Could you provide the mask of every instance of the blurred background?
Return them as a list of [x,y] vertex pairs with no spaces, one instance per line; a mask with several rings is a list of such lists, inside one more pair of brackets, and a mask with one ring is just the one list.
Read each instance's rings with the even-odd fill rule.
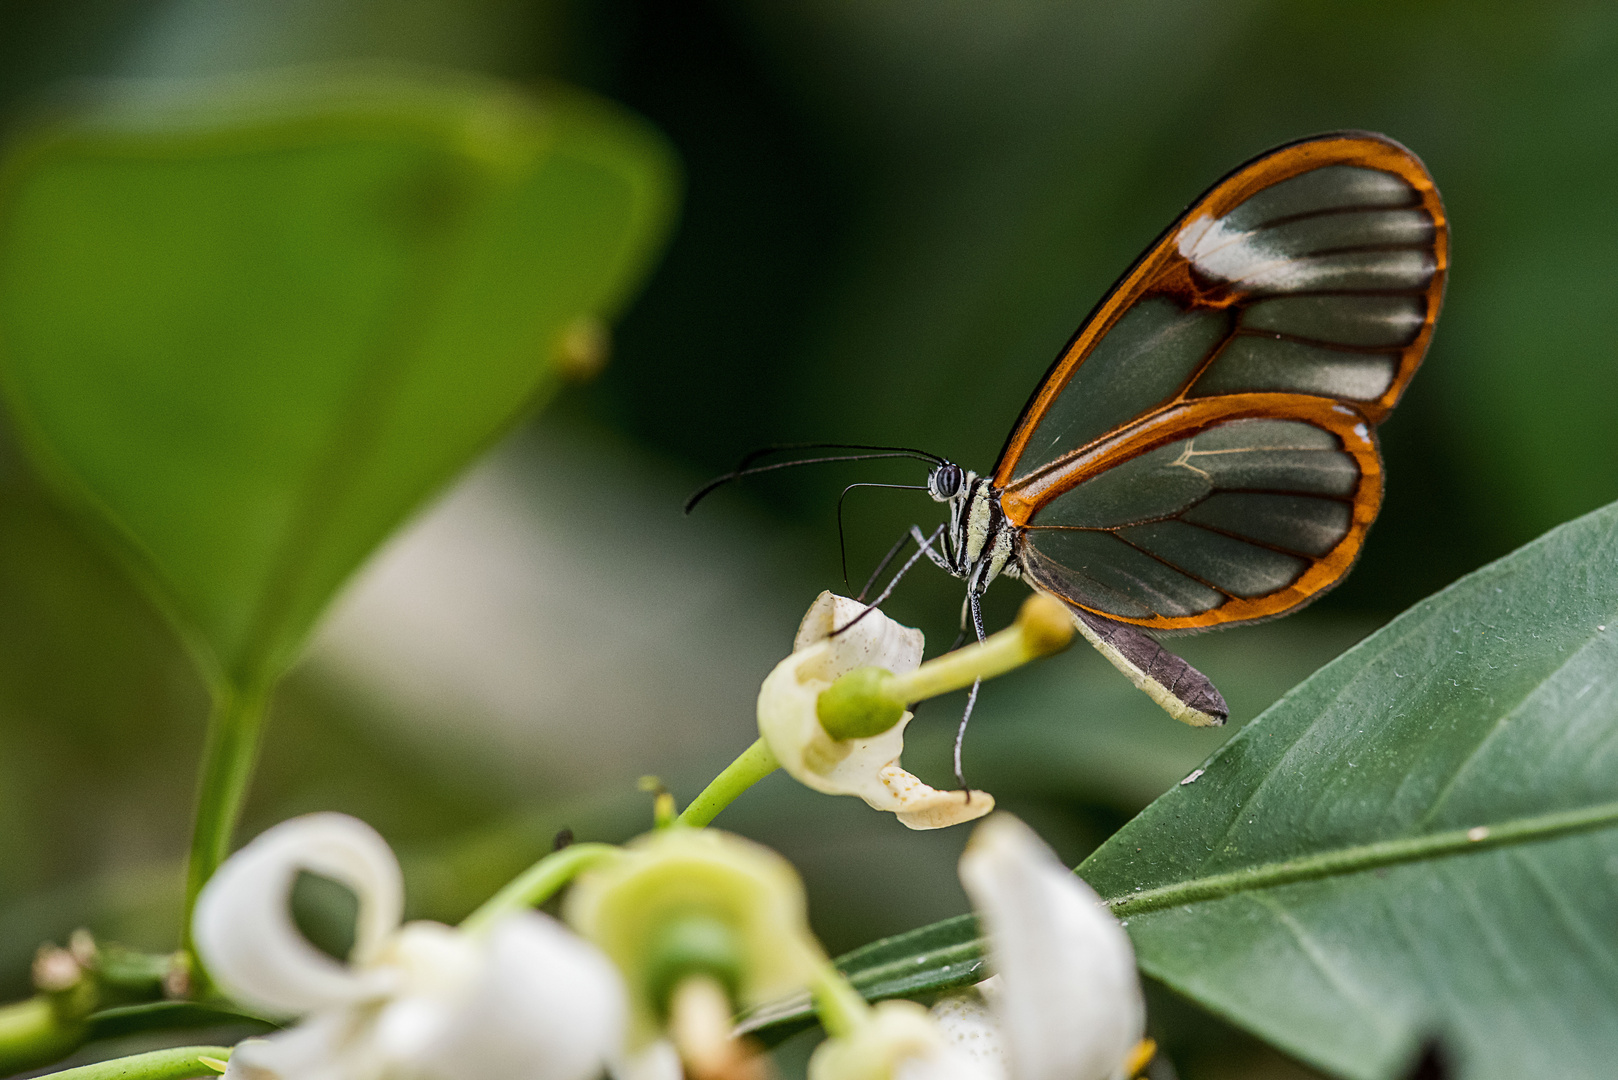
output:
[[[655,772],[684,800],[753,738],[753,698],[817,591],[842,586],[834,505],[844,483],[920,482],[923,470],[909,461],[803,469],[726,489],[683,518],[684,496],[751,448],[780,441],[835,440],[911,444],[987,470],[1035,380],[1108,285],[1189,200],[1230,168],[1273,144],[1328,129],[1387,132],[1424,157],[1452,215],[1454,264],[1445,311],[1425,367],[1382,434],[1389,495],[1362,562],[1345,585],[1298,617],[1174,644],[1223,688],[1234,713],[1225,733],[1180,728],[1083,647],[987,687],[966,745],[967,772],[1075,861],[1288,688],[1414,601],[1566,519],[1618,498],[1618,9],[1592,1],[1298,5],[1279,0],[1117,3],[779,0],[174,0],[9,2],[0,8],[0,109],[14,119],[63,82],[115,75],[180,76],[362,60],[465,69],[538,87],[560,79],[636,109],[669,137],[686,172],[683,212],[665,259],[615,331],[611,363],[593,383],[568,388],[424,511],[359,575],[278,698],[243,836],[307,809],[345,809],[376,824],[403,855],[415,914],[456,919],[570,827],[580,838],[617,840],[643,830],[651,808],[635,779]],[[80,925],[144,948],[171,947],[206,692],[161,618],[0,439],[0,990],[20,996],[34,946]],[[833,952],[967,909],[953,872],[965,830],[917,835],[855,802],[814,797],[777,775],[718,822],[780,848],[806,875],[816,926]],[[1298,1069],[1164,996],[1155,1011],[1183,1076],[1298,1075]],[[844,508],[854,589],[906,525],[937,523],[938,508],[918,492],[856,491]],[[942,649],[955,634],[961,584],[923,566],[886,605]],[[959,702],[945,698],[916,719],[906,765],[941,785]],[[989,621],[1004,624],[1025,591],[1010,581],[990,591]]]

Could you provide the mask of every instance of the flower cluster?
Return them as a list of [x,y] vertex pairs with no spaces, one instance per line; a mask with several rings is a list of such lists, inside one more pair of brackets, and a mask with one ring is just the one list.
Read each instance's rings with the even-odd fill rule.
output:
[[[193,926],[197,946],[215,983],[238,1002],[272,1016],[304,1016],[303,1022],[268,1039],[244,1041],[230,1057],[228,1080],[382,1080],[410,1077],[473,1080],[493,1075],[538,1080],[589,1080],[600,1073],[622,1044],[626,1013],[621,978],[606,957],[549,917],[533,910],[512,914],[478,936],[432,922],[400,923],[404,895],[399,865],[385,841],[362,821],[329,812],[293,819],[272,828],[226,861],[200,895]],[[322,875],[348,886],[359,900],[355,944],[345,965],[314,948],[298,931],[289,908],[293,885],[302,871]]]
[[[531,909],[542,893],[509,888],[459,929],[432,922],[402,922],[403,888],[398,863],[380,835],[352,817],[318,813],[273,827],[228,860],[199,896],[192,930],[213,984],[241,1005],[297,1022],[270,1036],[240,1043],[226,1065],[226,1080],[585,1080],[610,1072],[626,1080],[750,1080],[764,1075],[757,1049],[734,1033],[735,1014],[810,989],[830,1035],[810,1060],[810,1080],[1113,1080],[1133,1074],[1145,1015],[1128,938],[1094,894],[1021,822],[1001,812],[978,825],[959,870],[985,932],[992,977],[925,1008],[909,1001],[864,1002],[834,969],[808,927],[802,886],[792,867],[769,849],[716,830],[669,822],[631,843],[567,861],[567,850],[536,866],[532,881],[562,887],[564,863],[578,872],[557,920]],[[914,827],[935,827],[988,814],[990,796],[933,790],[897,766],[908,703],[964,677],[955,667],[921,674],[921,636],[874,611],[843,633],[859,606],[826,593],[806,615],[794,652],[765,681],[758,709],[763,742],[792,775],[820,791],[857,795]],[[359,902],[353,949],[345,962],[319,951],[298,932],[291,911],[292,888],[303,872],[347,885]],[[979,653],[977,673],[1039,648],[1009,639]]]

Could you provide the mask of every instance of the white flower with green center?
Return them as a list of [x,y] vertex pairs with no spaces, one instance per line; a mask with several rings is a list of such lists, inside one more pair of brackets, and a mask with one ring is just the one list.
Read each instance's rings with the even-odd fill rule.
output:
[[940,791],[900,767],[904,730],[913,715],[904,710],[888,728],[864,737],[834,737],[823,724],[818,709],[821,694],[856,669],[875,668],[901,676],[919,669],[925,644],[921,631],[903,626],[874,609],[854,623],[865,609],[859,602],[823,591],[805,615],[794,642],[794,652],[774,669],[761,688],[758,703],[759,733],[781,767],[801,783],[826,794],[858,796],[875,809],[895,813],[900,822],[915,830],[940,828],[981,817],[993,810],[994,798],[984,791]]
[[[264,833],[225,862],[200,894],[192,926],[197,948],[215,984],[238,1003],[273,1016],[303,1017],[300,1023],[272,1036],[245,1041],[230,1056],[228,1080],[552,1080],[592,1080],[621,1052],[626,1008],[621,980],[606,956],[545,915],[529,911],[507,916],[476,936],[432,921],[401,924],[403,892],[399,865],[385,841],[369,826],[346,815],[323,813],[289,820]],[[346,965],[315,948],[298,931],[289,908],[293,886],[303,871],[347,885],[359,900],[354,945]]]
[[[826,960],[808,928],[802,883],[789,863],[769,849],[726,832],[674,825],[626,844],[623,855],[582,874],[565,901],[566,920],[616,962],[629,988],[631,1007],[630,1047],[638,1054],[667,1034],[682,1042],[682,1009],[688,1007],[692,1023],[709,1028],[695,1035],[729,1040],[732,1012],[803,989]],[[690,1065],[690,1047],[680,1047]]]

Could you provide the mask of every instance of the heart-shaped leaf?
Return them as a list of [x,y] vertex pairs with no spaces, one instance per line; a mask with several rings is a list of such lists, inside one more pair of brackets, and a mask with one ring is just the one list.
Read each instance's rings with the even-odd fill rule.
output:
[[0,384],[24,442],[43,474],[105,529],[185,635],[220,688],[252,695],[282,672],[339,586],[400,521],[551,388],[560,343],[613,313],[648,265],[669,221],[673,168],[663,142],[640,121],[606,104],[569,91],[535,99],[482,82],[300,75],[263,81],[126,88],[23,137],[0,172]]
[[[1618,745],[1618,509],[1617,504],[1570,523],[1424,601],[1304,682],[1215,753],[1192,782],[1176,785],[1105,843],[1078,870],[1125,920],[1143,969],[1203,1005],[1329,1073],[1356,1078],[1389,1077],[1428,1035],[1440,1039],[1470,1079],[1607,1075],[1618,1056]],[[874,998],[934,991],[982,978],[975,922],[963,917],[868,946],[838,961],[861,991]],[[762,1011],[754,1027],[782,1031],[809,1015],[805,1002]]]

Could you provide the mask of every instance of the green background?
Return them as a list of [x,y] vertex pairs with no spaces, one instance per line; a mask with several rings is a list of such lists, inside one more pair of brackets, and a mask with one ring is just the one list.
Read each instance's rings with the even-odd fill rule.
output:
[[[1618,497],[1618,310],[1611,256],[1618,220],[1618,13],[1601,3],[1300,5],[1284,3],[997,4],[354,2],[11,3],[0,14],[0,94],[11,117],[85,76],[215,74],[293,63],[390,60],[463,69],[536,85],[560,78],[632,107],[670,138],[686,175],[682,218],[663,263],[616,329],[613,361],[594,384],[566,390],[430,523],[442,544],[497,537],[486,594],[523,616],[481,619],[464,589],[448,593],[437,621],[367,638],[365,617],[341,615],[278,701],[245,833],[307,808],[347,809],[376,823],[405,854],[418,913],[458,916],[568,824],[582,837],[613,839],[639,830],[647,809],[632,780],[655,769],[687,797],[749,737],[751,696],[816,590],[838,584],[835,496],[852,479],[918,482],[913,466],[806,470],[722,493],[690,520],[677,511],[686,492],[760,443],[815,439],[912,443],[984,470],[1039,373],[1102,291],[1181,206],[1234,164],[1278,142],[1342,126],[1386,131],[1424,157],[1452,217],[1454,268],[1433,352],[1383,433],[1389,499],[1349,583],[1293,620],[1180,642],[1245,721],[1324,661],[1417,599],[1560,522]],[[176,637],[7,443],[0,468],[0,984],[19,994],[34,945],[80,924],[153,948],[169,945],[206,695]],[[1072,653],[989,688],[968,744],[968,776],[1025,815],[1074,862],[1204,757],[1224,736],[1179,729],[1093,656]],[[807,874],[817,926],[834,950],[965,909],[952,868],[963,834],[912,835],[860,807],[809,798],[778,777],[719,821],[781,847]],[[435,681],[394,660],[412,640],[477,657],[551,657],[584,673],[572,684]],[[1295,1070],[1169,1000],[1155,1014],[1176,1025],[1182,1076]],[[936,507],[917,494],[860,492],[847,504],[851,569],[860,577],[904,525],[936,521]],[[888,607],[947,645],[959,605],[959,584],[922,570]],[[942,782],[952,701],[927,707],[915,725],[914,767]],[[991,591],[990,621],[1005,622],[1022,590],[1009,582]],[[384,582],[409,599],[411,575],[440,564],[407,560]],[[467,566],[418,586],[480,581]]]

